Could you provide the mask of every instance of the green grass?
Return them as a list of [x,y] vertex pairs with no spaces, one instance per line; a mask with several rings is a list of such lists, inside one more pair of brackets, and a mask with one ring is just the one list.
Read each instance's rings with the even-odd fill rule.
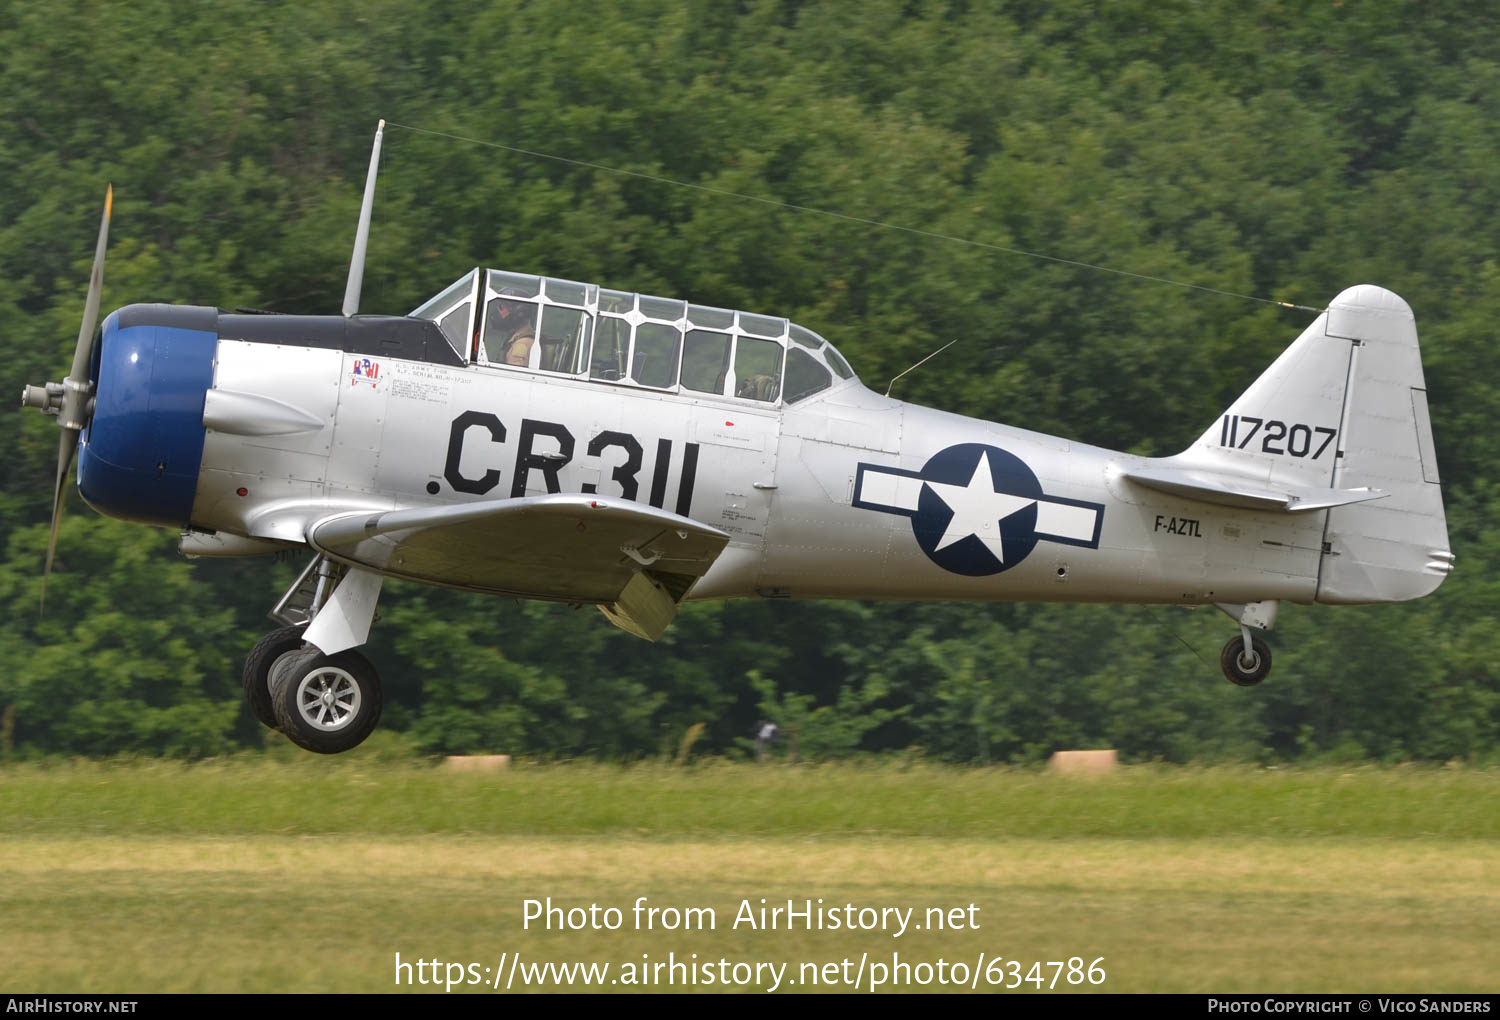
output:
[[499,774],[454,774],[429,764],[301,755],[288,761],[254,757],[203,763],[74,761],[0,768],[0,832],[111,835],[352,834],[630,835],[664,840],[688,836],[865,834],[987,838],[1381,837],[1399,839],[1500,839],[1500,771],[1420,768],[1293,769],[1138,767],[1091,779],[1009,769],[960,769],[928,765],[769,767],[710,762],[683,769],[657,765],[521,765]]
[[[684,958],[792,964],[869,960],[935,961],[1104,959],[1105,991],[1494,991],[1500,920],[1500,773],[1490,770],[1357,768],[1304,770],[1133,768],[1092,780],[1021,771],[884,765],[831,767],[522,765],[502,774],[472,775],[369,755],[332,760],[251,758],[198,764],[65,762],[0,767],[0,978],[8,991],[395,991],[395,956],[492,966],[519,950],[524,961],[639,963]],[[909,908],[978,906],[978,930],[871,932],[731,929],[741,900]],[[619,907],[626,923],[618,932],[525,929],[522,901],[550,897],[561,906]],[[634,931],[630,907],[640,895],[651,905],[713,908],[715,931]]]

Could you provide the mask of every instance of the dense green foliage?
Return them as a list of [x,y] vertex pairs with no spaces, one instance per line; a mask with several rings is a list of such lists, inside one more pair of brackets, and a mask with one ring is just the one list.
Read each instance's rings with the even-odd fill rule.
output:
[[[1493,12],[1454,3],[757,2],[682,5],[640,0],[599,9],[558,3],[468,2],[418,10],[386,0],[324,0],[290,7],[53,1],[0,8],[0,333],[0,390],[57,377],[72,348],[105,181],[118,194],[104,305],[153,300],[328,313],[339,306],[371,130],[378,118],[691,182],[699,191],[394,128],[388,135],[364,294],[365,309],[403,312],[478,262],[786,315],[830,337],[868,381],[883,381],[952,337],[964,342],[899,384],[903,398],[1145,454],[1181,449],[1302,329],[1310,314],[727,197],[714,188],[1231,291],[1317,305],[1352,283],[1377,282],[1405,295],[1417,312],[1458,571],[1431,600],[1362,611],[1289,607],[1273,636],[1277,672],[1260,690],[1235,690],[1218,677],[1217,650],[1233,629],[1219,613],[1124,607],[735,603],[692,607],[656,646],[617,633],[594,614],[390,584],[372,646],[391,698],[385,723],[432,749],[617,755],[671,753],[693,722],[708,724],[698,750],[741,750],[757,717],[779,718],[807,758],[915,746],[950,761],[1031,760],[1059,747],[1106,745],[1138,757],[1490,757],[1500,751],[1500,670],[1485,650],[1500,645],[1495,422],[1500,393],[1486,350],[1500,310],[1499,22]],[[36,610],[56,438],[52,423],[28,412],[0,452],[0,708],[7,751],[215,753],[262,739],[237,697],[239,663],[295,565],[178,560],[172,535],[102,520],[72,500],[45,619]]]

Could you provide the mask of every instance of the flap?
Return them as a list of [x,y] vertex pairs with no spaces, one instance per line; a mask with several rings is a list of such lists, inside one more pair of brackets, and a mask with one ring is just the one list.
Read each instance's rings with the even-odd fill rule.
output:
[[1124,472],[1124,477],[1146,487],[1206,502],[1245,509],[1294,513],[1340,506],[1385,497],[1387,493],[1372,488],[1338,489],[1290,485],[1244,479],[1227,473],[1165,468],[1150,468]]
[[556,494],[437,507],[338,513],[315,521],[306,528],[309,545],[336,559],[387,575],[475,591],[576,603],[607,604],[617,601],[638,571],[661,585],[675,603],[707,571],[729,540],[728,534],[673,513],[629,501],[578,494]]

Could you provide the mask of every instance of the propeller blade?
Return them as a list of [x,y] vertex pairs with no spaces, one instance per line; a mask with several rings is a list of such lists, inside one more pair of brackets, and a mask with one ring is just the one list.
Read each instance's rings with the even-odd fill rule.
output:
[[84,314],[79,333],[70,375],[76,379],[86,378],[91,342],[97,323],[102,291],[102,279],[108,235],[112,211],[112,183],[107,188],[106,199],[99,230]]
[[45,607],[46,586],[53,564],[63,510],[67,474],[78,442],[78,430],[63,428],[59,437],[58,468],[54,490],[54,498],[49,539],[46,556],[41,593],[41,609]]
[[65,379],[58,424],[65,429],[81,430],[86,423],[84,412],[87,400],[88,371],[93,333],[97,323],[102,291],[102,278],[109,227],[112,210],[112,184],[107,189],[106,200],[99,231],[84,312],[69,374]]
[[50,533],[45,562],[40,604],[44,610],[46,587],[54,560],[64,502],[66,480],[82,429],[87,423],[86,416],[89,385],[88,373],[93,334],[97,325],[102,293],[102,279],[112,207],[112,183],[107,189],[83,316],[69,373],[61,387],[58,416],[60,434]]

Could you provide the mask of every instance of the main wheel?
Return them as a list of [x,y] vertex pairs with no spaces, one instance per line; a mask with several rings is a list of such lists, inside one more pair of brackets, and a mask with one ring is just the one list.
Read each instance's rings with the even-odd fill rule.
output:
[[270,696],[280,730],[298,746],[317,753],[332,754],[350,750],[366,738],[378,722],[382,707],[382,694],[376,669],[360,652],[351,649],[329,656],[311,647],[281,662],[274,671],[270,683]]
[[1252,635],[1251,640],[1252,651],[1248,661],[1244,654],[1243,637],[1235,636],[1225,645],[1221,655],[1221,668],[1230,682],[1243,687],[1254,686],[1264,680],[1271,670],[1272,660],[1270,649],[1259,637]]
[[245,662],[242,673],[242,682],[245,698],[255,718],[264,725],[272,729],[279,728],[272,704],[269,681],[276,665],[303,649],[302,635],[306,626],[295,626],[278,629],[261,638],[252,649]]

